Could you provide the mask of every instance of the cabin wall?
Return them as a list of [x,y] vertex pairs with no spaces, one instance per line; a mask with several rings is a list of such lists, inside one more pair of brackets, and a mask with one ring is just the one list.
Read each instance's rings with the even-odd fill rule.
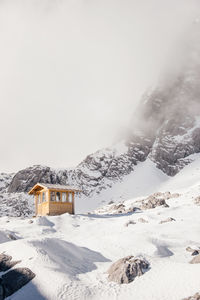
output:
[[[60,215],[65,213],[74,214],[74,194],[76,194],[72,191],[50,189],[44,189],[40,191],[35,195],[36,215],[42,216],[47,215]],[[51,201],[51,192],[60,193],[60,201]],[[67,195],[66,200],[68,202],[62,202],[62,193],[64,193]],[[71,202],[69,202],[70,197],[71,198]],[[68,196],[71,195],[71,197]]]
[[65,202],[67,203],[57,202],[50,202],[49,205],[49,215],[59,215],[64,213],[68,213],[73,214],[73,204],[71,203]]
[[[49,202],[48,204],[49,198],[49,191],[48,189],[44,189],[42,190],[36,194],[36,200],[37,204],[36,209],[36,215],[42,215],[40,216],[47,215],[49,214]],[[43,196],[43,192],[44,194],[44,199]],[[42,201],[45,200],[44,202]]]

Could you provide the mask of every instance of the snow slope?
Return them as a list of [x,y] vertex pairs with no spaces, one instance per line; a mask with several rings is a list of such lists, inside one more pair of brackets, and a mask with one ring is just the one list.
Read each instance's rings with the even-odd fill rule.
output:
[[121,180],[113,184],[112,188],[108,189],[102,190],[100,194],[94,194],[90,197],[86,197],[84,196],[77,199],[76,204],[76,213],[83,213],[88,212],[97,208],[98,207],[109,203],[110,201],[117,202],[140,196],[144,196],[154,192],[160,189],[160,186],[170,178],[161,171],[162,170],[157,169],[155,165],[151,160],[147,159],[146,161],[138,164],[135,168],[134,172],[124,176]]
[[[167,200],[168,208],[160,207],[131,214],[106,215],[98,214],[78,214],[73,216],[66,214],[61,216],[33,218],[33,224],[27,219],[4,217],[0,218],[1,235],[0,233],[1,251],[13,256],[13,259],[22,261],[18,266],[29,267],[36,275],[32,282],[9,298],[15,300],[36,300],[45,299],[52,300],[69,299],[97,300],[101,299],[110,300],[136,299],[141,300],[180,300],[199,291],[200,265],[188,264],[192,258],[190,253],[185,250],[188,246],[195,247],[200,245],[200,206],[194,205],[194,198],[200,195],[200,180],[199,176],[200,156],[196,155],[193,159],[194,161],[173,178],[164,177],[160,179],[157,172],[153,173],[153,166],[149,163],[149,172],[144,173],[142,166],[138,166],[137,176],[129,178],[112,190],[117,195],[128,195],[135,183],[138,188],[135,193],[136,198],[130,199],[124,202],[128,204],[133,203],[142,197],[142,185],[140,180],[145,178],[149,184],[143,189],[144,196],[156,189],[164,191],[175,191],[181,193],[180,197]],[[149,261],[151,266],[148,272],[131,283],[126,285],[119,285],[108,281],[106,273],[112,262],[128,255],[143,256]],[[169,217],[173,217],[176,221],[163,224],[159,222]],[[10,240],[8,233],[14,234],[18,240]],[[130,220],[134,220],[137,224],[124,226]],[[139,223],[138,218],[144,218],[149,223]]]

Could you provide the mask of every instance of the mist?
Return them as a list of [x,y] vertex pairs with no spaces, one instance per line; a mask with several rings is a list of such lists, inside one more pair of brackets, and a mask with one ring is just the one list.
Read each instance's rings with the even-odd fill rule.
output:
[[101,148],[111,145],[126,127],[144,91],[150,86],[155,85],[160,75],[170,62],[171,55],[180,44],[188,28],[196,17],[200,6],[197,1],[179,0],[168,1],[160,0],[147,0],[72,0],[65,1],[35,0],[0,0],[0,90],[1,112],[0,124],[1,128],[0,167],[0,172],[12,172],[34,164],[40,164],[55,167],[69,167],[77,165],[87,155]]

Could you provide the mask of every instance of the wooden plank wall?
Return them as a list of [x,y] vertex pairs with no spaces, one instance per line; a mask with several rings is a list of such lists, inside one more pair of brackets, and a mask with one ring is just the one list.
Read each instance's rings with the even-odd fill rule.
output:
[[[72,202],[64,202],[59,201],[59,202],[50,200],[50,195],[51,191],[55,192],[66,193],[66,191],[64,190],[53,190],[43,189],[35,195],[35,203],[36,215],[44,216],[45,215],[59,215],[65,213],[75,214],[74,213],[74,203],[75,193],[72,191],[67,191],[67,194],[69,194],[69,192],[72,196]],[[41,202],[42,200],[42,195],[43,191],[45,194],[45,202]],[[67,195],[67,201],[69,200],[69,195]]]

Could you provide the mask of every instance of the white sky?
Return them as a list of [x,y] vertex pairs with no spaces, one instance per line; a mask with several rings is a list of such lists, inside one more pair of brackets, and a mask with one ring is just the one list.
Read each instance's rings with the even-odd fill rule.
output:
[[137,103],[145,89],[155,83],[170,57],[186,28],[198,14],[199,5],[197,0],[65,0],[0,0],[0,98],[1,110],[0,125],[1,131],[0,154],[0,172],[6,172],[15,171],[34,164],[41,164],[56,167],[69,167],[77,164],[89,154],[103,147],[111,145],[118,135],[127,125]]

